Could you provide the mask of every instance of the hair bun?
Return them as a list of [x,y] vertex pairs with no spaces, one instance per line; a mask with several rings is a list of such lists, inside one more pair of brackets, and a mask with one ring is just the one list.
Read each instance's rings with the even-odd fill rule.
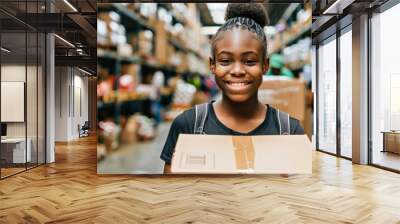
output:
[[267,13],[262,3],[229,3],[226,10],[225,17],[225,21],[235,17],[245,17],[253,19],[256,22],[262,27],[263,27],[268,24]]

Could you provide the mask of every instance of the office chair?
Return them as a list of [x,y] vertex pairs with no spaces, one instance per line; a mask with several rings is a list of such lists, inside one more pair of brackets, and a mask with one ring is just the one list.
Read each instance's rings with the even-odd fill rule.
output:
[[82,137],[87,137],[89,134],[90,126],[89,121],[85,121],[84,126],[83,124],[81,128],[79,124],[78,123],[79,138]]

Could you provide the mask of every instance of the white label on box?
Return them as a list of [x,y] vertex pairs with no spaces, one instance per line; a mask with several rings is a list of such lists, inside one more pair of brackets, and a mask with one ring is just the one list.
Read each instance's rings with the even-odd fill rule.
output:
[[215,154],[210,152],[196,152],[190,151],[192,152],[182,152],[181,157],[180,168],[191,169],[214,169],[215,167]]

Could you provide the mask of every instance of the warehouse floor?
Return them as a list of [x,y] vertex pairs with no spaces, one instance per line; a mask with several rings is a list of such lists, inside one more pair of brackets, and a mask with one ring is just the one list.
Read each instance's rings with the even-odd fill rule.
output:
[[164,144],[168,134],[171,123],[162,123],[158,126],[157,130],[157,134],[155,139],[151,141],[122,146],[119,150],[107,156],[105,159],[98,163],[98,173],[105,174],[163,174],[164,162],[160,159],[160,155]]

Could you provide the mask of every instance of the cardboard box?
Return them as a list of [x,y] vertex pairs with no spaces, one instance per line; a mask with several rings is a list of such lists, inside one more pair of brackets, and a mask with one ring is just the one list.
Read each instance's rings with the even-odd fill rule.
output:
[[138,140],[137,132],[139,128],[139,124],[135,115],[133,115],[128,118],[128,119],[124,121],[123,129],[121,133],[121,142],[124,143],[136,143]]
[[119,43],[121,44],[118,44],[117,48],[117,52],[119,56],[124,56],[128,57],[132,55],[133,54],[133,50],[131,45],[129,44],[123,43]]
[[[275,108],[288,113],[293,117],[299,120],[305,132],[311,140],[312,132],[312,113],[311,108],[307,107],[307,90],[305,81],[300,79],[280,80],[276,80],[272,79],[270,80],[264,80],[259,89],[258,95],[261,102],[265,104],[269,104]],[[310,106],[313,104],[309,102]]]
[[180,134],[178,140],[172,160],[171,167],[172,173],[187,173],[210,174],[235,174],[239,173],[254,174],[312,174],[312,146],[306,135],[291,135],[247,136],[209,135],[202,135]]
[[291,80],[264,80],[260,87],[258,92],[260,101],[265,104],[269,104],[278,109],[285,112],[289,113],[293,117],[303,122],[305,120],[306,104],[306,85],[304,80],[293,79]]
[[138,64],[123,64],[125,65],[121,65],[121,74],[130,74],[135,76],[138,75],[139,68]]
[[138,37],[139,54],[142,55],[152,55],[153,43],[153,37],[154,37],[152,32],[148,30],[144,30],[146,31],[140,31]]
[[168,36],[166,31],[164,27],[165,26],[164,22],[160,21],[159,21],[155,23],[156,34],[156,38],[155,42],[156,48],[156,52],[155,52],[157,60],[162,64],[167,64],[168,60],[168,51],[167,49],[169,45],[168,42]]

